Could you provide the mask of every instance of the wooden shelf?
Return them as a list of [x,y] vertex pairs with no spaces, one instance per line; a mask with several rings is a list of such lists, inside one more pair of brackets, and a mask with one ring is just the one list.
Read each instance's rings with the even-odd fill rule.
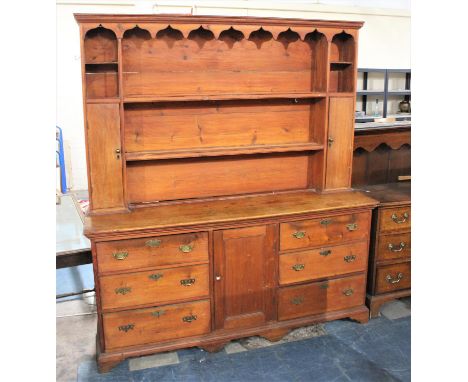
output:
[[330,64],[333,65],[340,65],[344,66],[351,65],[354,63],[350,61],[331,61]]
[[247,154],[270,153],[292,152],[313,151],[323,150],[323,145],[316,143],[289,143],[291,144],[273,145],[263,145],[241,146],[202,148],[195,149],[191,148],[187,149],[171,150],[163,150],[125,153],[125,160],[130,161],[155,160],[166,159],[174,159],[200,157],[226,156]]
[[359,90],[358,92],[357,90],[357,95],[384,95],[385,93],[385,91],[383,90]]
[[86,99],[86,103],[118,103],[120,102],[120,98],[113,97],[111,98],[90,98]]
[[104,61],[100,62],[86,62],[85,65],[118,65],[118,62],[116,61]]
[[291,99],[324,98],[327,94],[323,92],[310,92],[306,93],[271,93],[245,94],[224,94],[202,95],[198,94],[186,95],[156,95],[149,97],[124,97],[124,103],[139,103],[156,102],[179,101],[210,101],[256,99]]

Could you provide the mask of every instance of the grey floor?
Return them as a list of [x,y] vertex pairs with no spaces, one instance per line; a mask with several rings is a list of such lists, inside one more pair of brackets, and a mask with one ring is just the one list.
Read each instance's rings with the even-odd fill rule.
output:
[[[196,348],[131,359],[124,362],[107,374],[97,374],[95,359],[96,316],[93,297],[57,303],[57,357],[56,362],[57,382],[78,381],[82,382],[105,381],[212,381],[302,381],[410,381],[410,297],[385,304],[381,310],[381,317],[371,320],[369,324],[363,325],[344,320],[297,329],[279,342],[273,343],[258,337],[253,337],[231,342],[219,353],[210,354]],[[297,367],[301,358],[305,361]]]

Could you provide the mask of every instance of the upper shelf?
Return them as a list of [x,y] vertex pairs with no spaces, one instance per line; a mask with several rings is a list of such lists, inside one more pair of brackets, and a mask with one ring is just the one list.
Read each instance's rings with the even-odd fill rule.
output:
[[226,100],[271,99],[297,99],[318,98],[322,98],[326,96],[326,93],[309,92],[305,93],[263,93],[251,94],[247,93],[239,94],[198,94],[164,95],[160,95],[137,97],[124,97],[124,103],[145,103],[156,102],[179,101],[215,101]]
[[141,152],[136,152],[126,153],[125,157],[127,161],[156,160],[165,159],[177,159],[182,158],[205,157],[239,155],[247,154],[270,153],[291,152],[314,151],[322,150],[324,146],[313,142],[311,143],[293,143],[277,145],[260,145],[240,146],[220,147],[180,149],[178,150],[160,150]]

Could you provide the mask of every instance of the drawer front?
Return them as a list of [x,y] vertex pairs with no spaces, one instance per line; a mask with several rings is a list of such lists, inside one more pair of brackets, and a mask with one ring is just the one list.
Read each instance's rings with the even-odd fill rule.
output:
[[404,289],[411,288],[411,264],[412,263],[408,262],[403,263],[377,267],[376,276],[376,293],[384,293]]
[[324,247],[305,251],[297,253],[284,254],[280,255],[279,261],[280,275],[280,284],[286,284],[334,276],[354,272],[365,271],[367,267],[368,249],[367,241],[357,243],[330,247]]
[[366,279],[364,274],[356,276],[348,277],[333,280],[318,282],[300,286],[295,286],[280,288],[278,294],[279,297],[278,314],[278,320],[285,320],[305,316],[350,308],[364,304],[365,294]]
[[200,301],[182,304],[160,306],[152,308],[127,311],[115,313],[107,313],[103,315],[104,333],[106,350],[150,343],[159,342],[208,333],[210,330],[210,304],[209,300]]
[[401,207],[395,208],[383,209],[379,211],[379,222],[380,232],[388,232],[398,230],[409,230],[411,226],[411,210],[410,205],[406,207]]
[[411,233],[406,233],[401,234],[381,235],[379,237],[379,241],[377,249],[377,260],[380,261],[398,259],[410,258],[411,254]]
[[326,218],[298,221],[280,224],[280,251],[333,244],[339,244],[346,241],[365,239],[369,235],[370,213],[368,212],[354,214],[344,215]]
[[156,304],[189,298],[198,297],[203,297],[209,295],[209,269],[208,265],[198,265],[183,267],[157,270],[119,275],[105,276],[100,277],[100,288],[102,305],[103,309],[121,308],[146,304]]
[[206,232],[200,233],[162,236],[106,242],[101,242],[96,244],[99,272],[118,271],[141,268],[146,268],[192,262],[208,261],[208,236]]

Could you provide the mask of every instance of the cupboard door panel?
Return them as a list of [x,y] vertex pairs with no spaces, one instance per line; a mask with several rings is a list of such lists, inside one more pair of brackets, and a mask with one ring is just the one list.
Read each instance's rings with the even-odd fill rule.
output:
[[329,103],[329,122],[328,135],[329,143],[327,153],[326,180],[326,189],[341,189],[350,187],[352,164],[354,126],[354,97],[331,97]]
[[270,225],[220,231],[216,231],[214,235],[215,264],[215,322],[218,329],[239,328],[259,326],[275,318],[274,301],[275,273],[275,227]]
[[91,208],[94,211],[101,211],[117,209],[122,209],[125,207],[124,203],[122,173],[122,155],[117,155],[116,150],[121,150],[119,104],[87,104],[87,143],[89,167],[89,177]]

